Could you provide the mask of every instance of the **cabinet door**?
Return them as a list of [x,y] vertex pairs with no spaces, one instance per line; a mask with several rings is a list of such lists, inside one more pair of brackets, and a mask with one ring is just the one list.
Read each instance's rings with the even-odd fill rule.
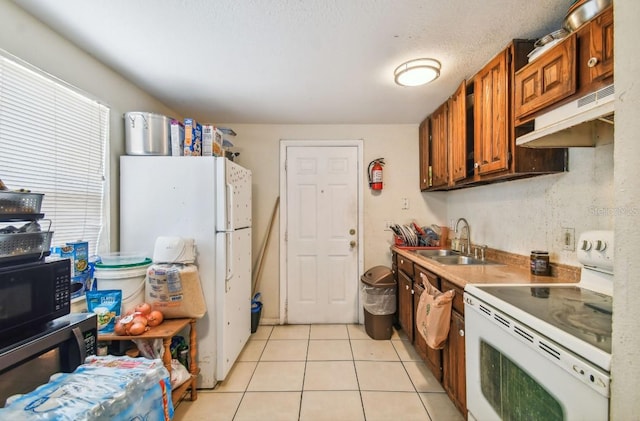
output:
[[463,414],[467,414],[466,407],[466,381],[464,313],[463,290],[446,279],[441,279],[441,291],[455,290],[455,293],[452,305],[452,309],[449,334],[447,342],[442,351],[443,357],[443,385],[449,396],[456,406]]
[[509,162],[508,157],[509,152],[508,97],[508,59],[511,50],[507,49],[489,62],[476,76],[474,82],[474,118],[475,122],[474,145],[474,156],[477,175],[483,175],[508,169]]
[[399,323],[409,339],[412,343],[414,339],[414,321],[413,298],[413,284],[412,279],[407,276],[402,270],[398,270],[398,315]]
[[431,186],[430,167],[430,153],[429,130],[429,118],[427,118],[419,125],[419,162],[420,184],[420,188],[422,191],[427,189]]
[[450,170],[451,178],[452,182],[463,180],[467,176],[466,165],[467,156],[466,127],[466,81],[463,81],[457,90],[450,99],[449,116],[449,148]]
[[589,48],[590,56],[587,62],[591,83],[613,75],[613,57],[614,51],[613,47],[614,37],[613,8],[610,7],[595,18],[590,22],[590,43]]
[[[418,330],[416,325],[415,329],[414,342],[414,347],[419,355],[424,361],[428,363],[427,358],[427,353],[428,347],[424,338]],[[413,297],[414,305],[414,321],[418,320],[417,319],[417,311],[420,298],[425,289],[418,281],[414,285],[414,293]]]
[[[397,259],[397,253],[393,252],[392,253],[392,270],[393,278],[397,286],[399,284],[398,280],[399,280],[398,272]],[[394,327],[399,328],[399,324],[398,311],[396,311],[393,318]],[[396,309],[399,309],[398,294],[396,294]]]
[[463,414],[467,414],[466,403],[466,373],[465,350],[465,324],[464,317],[456,311],[452,311],[451,317],[450,330],[447,343],[442,353],[445,355],[444,372],[444,387],[447,393],[456,406]]
[[515,117],[517,121],[562,99],[574,93],[577,86],[576,62],[577,50],[577,35],[574,33],[548,51],[540,57],[515,73]]
[[448,138],[448,104],[444,103],[431,115],[432,157],[431,155],[432,177],[432,187],[439,187],[448,185],[448,162],[447,158]]

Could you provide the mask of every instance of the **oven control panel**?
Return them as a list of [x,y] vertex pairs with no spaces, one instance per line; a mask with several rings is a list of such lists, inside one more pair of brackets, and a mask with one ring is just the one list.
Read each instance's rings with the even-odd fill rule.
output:
[[586,231],[581,234],[577,246],[577,257],[582,265],[607,273],[613,273],[614,253],[614,244],[613,231],[609,230],[598,230],[596,231]]

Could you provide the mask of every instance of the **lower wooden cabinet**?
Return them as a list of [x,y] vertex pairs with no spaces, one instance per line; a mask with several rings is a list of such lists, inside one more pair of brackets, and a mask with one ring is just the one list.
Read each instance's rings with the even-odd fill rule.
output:
[[[440,382],[452,401],[462,414],[466,416],[466,380],[463,290],[447,280],[441,278],[409,260],[394,253],[394,262],[397,262],[397,270],[394,265],[398,288],[397,294],[398,300],[398,323],[415,349],[418,354],[425,362],[436,379]],[[422,336],[415,327],[416,313],[420,297],[425,291],[424,284],[425,280],[440,291],[454,290],[455,294],[452,306],[452,310],[449,335],[446,345],[441,351],[428,347]]]
[[443,386],[448,395],[455,405],[463,414],[467,414],[466,401],[466,373],[465,350],[465,328],[463,294],[464,291],[445,279],[441,279],[441,286],[443,291],[454,290],[455,294],[453,302],[449,333],[447,343],[443,351]]
[[[423,359],[438,382],[442,382],[443,375],[442,366],[442,350],[430,348],[423,337],[419,332],[416,332],[415,337],[414,346],[418,354]],[[414,284],[414,308],[417,312],[418,303],[422,294],[425,290],[423,286],[417,282]]]
[[413,280],[407,276],[407,274],[401,270],[398,270],[398,318],[399,324],[409,340],[413,343],[414,339],[414,331],[413,288]]

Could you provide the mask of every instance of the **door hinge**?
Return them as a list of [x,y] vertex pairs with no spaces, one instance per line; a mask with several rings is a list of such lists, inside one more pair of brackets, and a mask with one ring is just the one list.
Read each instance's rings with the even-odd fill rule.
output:
[[284,241],[287,242],[288,240],[288,231],[285,231],[284,236]]
[[512,154],[510,150],[508,153],[507,151],[507,162],[508,166],[510,164],[512,159]]

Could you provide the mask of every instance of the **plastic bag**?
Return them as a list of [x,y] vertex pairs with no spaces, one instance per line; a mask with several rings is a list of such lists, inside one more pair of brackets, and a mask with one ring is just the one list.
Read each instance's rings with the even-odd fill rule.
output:
[[421,294],[416,314],[416,327],[425,340],[428,346],[433,349],[442,349],[447,341],[450,325],[452,301],[455,294],[454,289],[446,292],[441,292],[427,281],[423,281],[425,291]]
[[153,339],[135,339],[131,338],[132,342],[136,345],[139,351],[142,356],[151,359],[162,359],[164,352],[163,340],[159,338]]
[[88,311],[97,314],[97,325],[99,333],[110,333],[114,331],[116,320],[121,313],[122,297],[122,290],[101,290],[99,291],[89,291],[85,292]]
[[171,386],[172,390],[174,390],[185,382],[191,379],[191,375],[188,371],[186,367],[176,359],[171,359],[171,366],[172,367],[171,374]]

